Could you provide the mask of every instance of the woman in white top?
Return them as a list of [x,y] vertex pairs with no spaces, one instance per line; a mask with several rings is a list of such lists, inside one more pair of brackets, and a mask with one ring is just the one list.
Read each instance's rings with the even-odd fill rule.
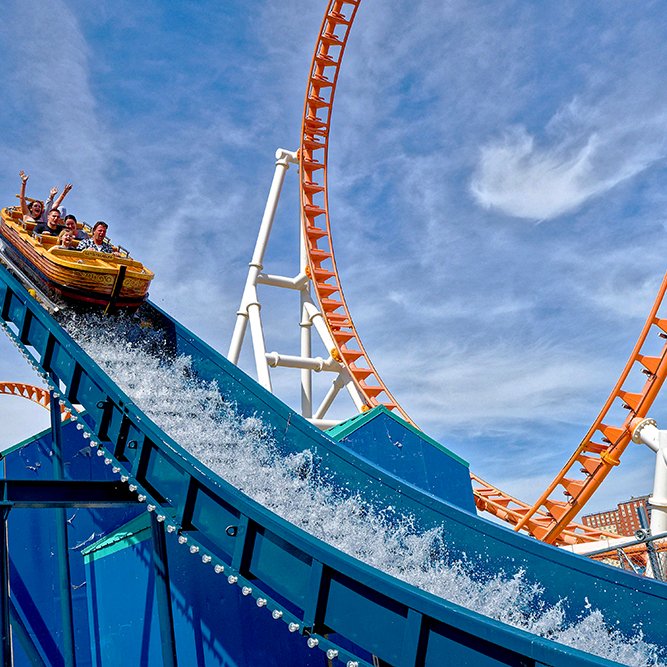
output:
[[46,217],[52,208],[58,208],[66,196],[72,188],[71,184],[66,184],[61,194],[54,205],[53,199],[58,192],[56,187],[51,188],[48,199],[45,204],[38,200],[34,200],[28,206],[25,196],[26,185],[29,177],[22,169],[19,174],[21,179],[20,201],[24,222],[29,222],[42,223],[46,222]]

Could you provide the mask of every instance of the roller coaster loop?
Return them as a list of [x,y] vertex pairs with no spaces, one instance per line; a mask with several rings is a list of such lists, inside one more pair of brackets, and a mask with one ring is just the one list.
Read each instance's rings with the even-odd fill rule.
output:
[[381,404],[400,413],[404,419],[411,420],[391,394],[381,379],[364,348],[351,317],[341,286],[332,245],[327,190],[328,148],[332,109],[338,76],[346,43],[360,0],[331,0],[323,20],[311,64],[304,106],[299,154],[301,215],[308,261],[306,272],[311,280],[335,346],[330,352],[333,358],[346,366],[356,386],[365,400],[368,408]]
[[[0,381],[0,394],[17,396],[25,398],[34,402],[40,405],[46,409],[50,409],[50,393],[47,389],[28,384],[23,383]],[[63,421],[70,418],[71,413],[64,404],[61,407],[61,413]]]
[[[351,27],[361,0],[330,0],[320,29],[311,63],[304,104],[299,155],[301,221],[305,240],[307,259],[306,273],[310,278],[335,346],[330,352],[333,358],[347,368],[367,408],[382,404],[413,423],[382,381],[362,343],[349,311],[342,289],[333,249],[328,198],[328,149],[334,96],[343,55]],[[645,416],[661,387],[667,372],[666,345],[659,356],[651,356],[644,351],[650,330],[657,329],[667,338],[667,320],[656,317],[667,286],[666,278],[661,287],[646,324],[620,378],[599,415],[560,473],[532,506],[517,499],[472,474],[473,489],[478,510],[486,511],[541,540],[555,544],[570,544],[593,541],[613,535],[571,522],[612,469],[619,464],[621,455],[630,441],[628,425],[633,418]],[[640,367],[648,377],[640,393],[626,389],[626,382],[634,367]],[[628,415],[621,425],[608,424],[610,411],[619,402],[628,409]],[[566,495],[564,500],[553,494],[558,491]]]

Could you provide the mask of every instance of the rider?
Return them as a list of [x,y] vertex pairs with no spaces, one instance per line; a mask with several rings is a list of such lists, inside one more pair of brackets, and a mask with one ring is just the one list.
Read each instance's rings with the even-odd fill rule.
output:
[[49,250],[51,251],[55,249],[70,250],[74,251],[78,250],[73,234],[70,229],[64,229],[59,235],[58,239],[60,243],[56,246],[54,246]]
[[66,184],[61,195],[54,204],[53,200],[58,191],[57,187],[52,187],[49,194],[49,197],[44,204],[38,200],[34,200],[28,206],[25,196],[26,185],[29,177],[22,169],[19,174],[21,179],[20,201],[25,223],[26,222],[46,223],[47,215],[52,208],[59,208],[65,197],[73,187],[70,183]]
[[66,228],[72,232],[74,239],[79,240],[83,240],[88,238],[88,236],[83,230],[78,228],[77,220],[75,216],[71,214],[67,214],[64,219],[64,224]]
[[97,221],[93,227],[92,233],[91,237],[80,242],[78,246],[78,250],[93,250],[117,256],[120,256],[120,253],[114,249],[110,242],[106,238],[106,233],[108,226],[106,222],[102,221]]
[[48,214],[46,223],[41,223],[36,226],[34,232],[35,235],[40,235],[44,234],[49,235],[58,236],[65,227],[60,218],[60,212],[58,208],[52,208]]

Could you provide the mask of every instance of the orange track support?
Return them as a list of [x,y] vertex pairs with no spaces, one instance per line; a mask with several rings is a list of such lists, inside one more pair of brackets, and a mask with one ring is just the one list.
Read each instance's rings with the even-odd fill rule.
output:
[[364,348],[351,317],[342,290],[332,245],[327,192],[328,148],[332,106],[343,54],[348,37],[360,0],[330,0],[321,26],[311,65],[304,106],[299,154],[301,217],[308,260],[307,272],[310,277],[324,318],[335,345],[332,356],[345,365],[368,408],[381,405],[398,412],[405,420],[412,421],[398,404],[382,381]]
[[[564,467],[536,502],[515,526],[515,530],[525,529],[539,539],[551,543],[559,543],[561,535],[571,520],[583,507],[612,469],[620,463],[620,458],[631,439],[630,423],[635,418],[645,417],[662,386],[667,375],[667,344],[663,345],[659,356],[649,356],[645,351],[649,334],[655,332],[663,338],[667,337],[667,320],[657,317],[667,289],[667,278],[666,274],[644,327],[625,367],[617,383],[595,421]],[[640,392],[631,391],[625,387],[633,370],[641,370],[647,377]],[[611,410],[620,405],[628,411],[622,423],[610,423],[612,419]],[[542,518],[542,511],[548,520]]]
[[[364,348],[353,322],[342,291],[333,249],[328,201],[328,150],[332,107],[343,55],[351,27],[361,0],[330,0],[320,29],[311,64],[304,105],[299,153],[301,217],[308,261],[306,269],[335,346],[330,354],[347,368],[367,407],[383,405],[413,423],[382,381]],[[667,320],[656,317],[667,287],[666,275],[647,322],[620,379],[595,422],[564,468],[535,504],[531,506],[505,493],[471,473],[476,506],[481,511],[486,511],[541,540],[556,544],[572,544],[619,536],[571,522],[618,461],[630,440],[629,424],[633,418],[645,416],[663,383],[667,372],[667,344],[657,358],[644,352],[647,336],[652,329],[658,329],[667,338]],[[631,370],[639,365],[648,377],[641,392],[632,392],[624,388]],[[619,425],[606,423],[609,412],[618,401],[629,410],[627,418]],[[552,496],[559,486],[563,494]]]
[[[43,388],[23,383],[9,382],[0,381],[0,394],[17,396],[22,397],[37,403],[48,410],[50,407],[50,395],[48,390]],[[66,421],[72,414],[62,405],[61,410],[62,419]]]

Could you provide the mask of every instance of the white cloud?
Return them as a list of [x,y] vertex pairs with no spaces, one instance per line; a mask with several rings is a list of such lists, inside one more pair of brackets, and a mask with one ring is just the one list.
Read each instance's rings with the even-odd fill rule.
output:
[[487,209],[495,208],[511,216],[536,220],[554,218],[577,208],[592,197],[598,196],[641,172],[666,154],[666,145],[664,137],[665,115],[659,112],[652,116],[632,119],[614,117],[618,109],[582,109],[579,104],[573,103],[558,114],[549,125],[546,139],[542,144],[521,125],[506,130],[503,136],[484,145],[481,149],[478,163],[469,188],[480,205]]
[[19,39],[14,42],[19,69],[16,76],[21,82],[25,103],[36,116],[35,137],[25,156],[26,161],[52,173],[79,174],[79,188],[82,181],[99,186],[104,182],[106,169],[111,158],[111,147],[105,127],[99,118],[96,99],[91,89],[89,71],[90,50],[76,18],[62,0],[47,0],[36,5],[23,4],[20,9],[22,15],[16,18],[22,25],[47,26],[48,35],[57,35],[57,39],[45,39],[37,48],[33,40]]

